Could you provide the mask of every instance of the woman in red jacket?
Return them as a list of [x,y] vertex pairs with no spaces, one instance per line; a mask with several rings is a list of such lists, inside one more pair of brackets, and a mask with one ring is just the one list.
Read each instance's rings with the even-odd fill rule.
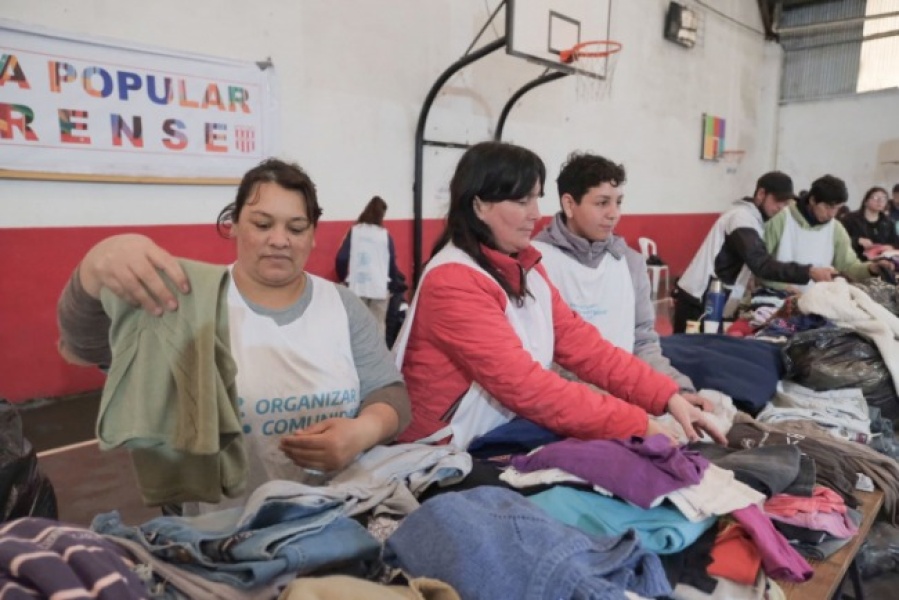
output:
[[[724,437],[709,424],[704,413],[677,393],[678,384],[628,353],[613,346],[564,302],[539,263],[541,255],[529,242],[540,216],[537,199],[542,196],[546,170],[540,158],[525,148],[498,142],[484,142],[471,147],[461,158],[450,185],[451,200],[446,227],[425,270],[407,322],[397,341],[397,361],[405,378],[412,405],[412,422],[399,439],[406,442],[449,443],[465,448],[472,439],[520,415],[560,435],[585,439],[617,438],[670,432],[649,419],[647,414],[671,413],[693,440],[699,428],[721,442]],[[551,369],[553,362],[609,393],[601,393],[584,383],[567,380]]]

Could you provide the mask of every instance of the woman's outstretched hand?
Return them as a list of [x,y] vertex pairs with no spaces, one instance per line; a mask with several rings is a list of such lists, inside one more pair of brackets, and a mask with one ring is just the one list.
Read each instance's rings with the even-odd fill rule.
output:
[[175,311],[178,306],[176,297],[165,284],[159,272],[163,271],[183,293],[190,293],[189,282],[177,259],[146,236],[135,234],[123,234],[107,238],[95,245],[85,256],[79,268],[79,275],[85,291],[93,297],[99,298],[101,289],[105,287],[134,306],[140,306],[150,314],[161,315],[165,311]]
[[698,441],[700,437],[698,432],[703,432],[707,434],[717,443],[727,445],[727,439],[712,422],[708,414],[679,394],[674,394],[667,404],[667,410],[682,427],[690,442]]

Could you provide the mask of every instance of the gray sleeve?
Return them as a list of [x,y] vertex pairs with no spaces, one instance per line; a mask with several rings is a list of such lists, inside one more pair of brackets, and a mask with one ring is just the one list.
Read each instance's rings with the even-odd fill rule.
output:
[[656,371],[664,374],[675,380],[681,391],[693,393],[695,389],[690,379],[675,369],[670,362],[662,353],[658,334],[655,329],[656,313],[655,306],[651,298],[651,286],[645,262],[641,255],[631,249],[625,254],[634,289],[635,297],[635,333],[634,354],[652,367]]
[[335,285],[343,303],[348,316],[353,357],[360,380],[360,391],[362,399],[362,407],[379,402],[387,403],[398,413],[400,433],[411,421],[411,407],[407,391],[401,375],[371,313],[352,291],[343,286]]
[[86,293],[81,283],[78,269],[76,267],[57,303],[57,318],[61,344],[73,355],[86,362],[106,367],[111,362],[111,351],[109,341],[110,320],[104,311],[101,302]]

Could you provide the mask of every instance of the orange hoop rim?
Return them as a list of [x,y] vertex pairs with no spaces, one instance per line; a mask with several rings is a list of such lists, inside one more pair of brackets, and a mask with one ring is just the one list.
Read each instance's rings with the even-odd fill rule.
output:
[[[622,50],[623,46],[620,42],[612,40],[589,40],[591,41],[582,42],[567,50],[560,51],[559,56],[562,63],[569,64],[580,58],[601,58],[609,56]],[[597,50],[584,50],[595,46],[602,48]]]

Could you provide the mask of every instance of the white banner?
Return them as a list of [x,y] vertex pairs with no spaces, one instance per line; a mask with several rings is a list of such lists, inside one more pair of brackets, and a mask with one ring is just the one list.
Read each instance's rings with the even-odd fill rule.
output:
[[273,91],[273,68],[261,69],[256,63],[226,60],[75,37],[0,20],[0,169],[71,174],[187,178],[238,178],[263,158],[276,152],[275,141],[277,106]]

